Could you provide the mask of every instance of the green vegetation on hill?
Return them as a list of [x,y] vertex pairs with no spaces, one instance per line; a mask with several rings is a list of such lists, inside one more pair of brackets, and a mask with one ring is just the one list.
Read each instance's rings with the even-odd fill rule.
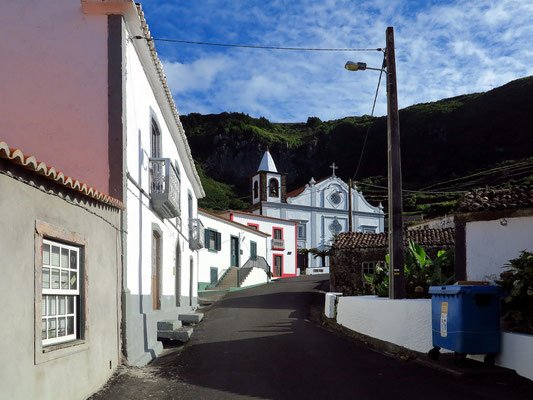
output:
[[[331,121],[322,121],[316,117],[309,117],[306,123],[273,123],[264,118],[255,118],[239,113],[227,113],[204,115],[194,113],[181,117],[194,157],[206,171],[203,179],[213,178],[205,184],[212,187],[216,200],[207,198],[211,209],[224,209],[229,202],[233,208],[245,207],[249,191],[249,178],[256,170],[264,151],[269,148],[279,171],[287,173],[287,187],[288,191],[306,184],[312,176],[317,180],[330,175],[329,165],[334,162],[341,167],[336,174],[346,180],[353,176],[367,131],[368,138],[360,169],[356,179],[371,203],[382,201],[386,208],[386,191],[363,184],[386,186],[387,160],[386,117],[348,117]],[[408,107],[400,111],[400,122],[403,184],[405,189],[441,192],[459,192],[482,186],[495,186],[531,181],[533,176],[531,134],[533,130],[533,95],[533,76],[514,81],[485,93],[476,93]],[[404,199],[406,213],[430,215],[452,212],[461,194],[421,194],[406,192]],[[216,186],[216,181],[232,186]]]
[[247,203],[236,197],[235,192],[231,185],[219,182],[205,175],[203,168],[196,162],[196,167],[206,195],[204,198],[199,200],[199,207],[200,207],[209,211],[222,211],[230,209],[243,209],[247,207]]

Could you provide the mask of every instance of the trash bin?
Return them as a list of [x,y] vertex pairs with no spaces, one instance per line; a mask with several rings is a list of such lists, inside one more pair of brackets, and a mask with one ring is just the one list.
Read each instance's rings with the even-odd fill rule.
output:
[[493,364],[496,356],[500,349],[500,301],[502,290],[500,286],[466,285],[451,285],[447,286],[431,286],[429,292],[432,296],[432,338],[434,347],[428,354],[431,359],[438,359],[440,348],[444,348],[455,352],[455,362],[461,366],[467,354],[485,354],[485,363]]

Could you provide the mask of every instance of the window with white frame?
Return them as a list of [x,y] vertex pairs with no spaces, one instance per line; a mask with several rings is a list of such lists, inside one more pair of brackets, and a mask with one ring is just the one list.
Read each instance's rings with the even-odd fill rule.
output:
[[43,347],[50,345],[74,340],[78,338],[80,299],[79,281],[80,273],[80,248],[49,240],[43,238],[42,255],[42,343]]
[[306,239],[306,225],[304,224],[298,224],[297,227],[297,239]]

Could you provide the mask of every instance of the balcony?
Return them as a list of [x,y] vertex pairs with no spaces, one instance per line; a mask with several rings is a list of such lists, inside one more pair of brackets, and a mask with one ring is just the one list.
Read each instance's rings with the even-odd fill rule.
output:
[[151,204],[156,213],[163,218],[173,218],[179,216],[180,212],[180,182],[177,171],[168,158],[150,158],[149,167],[150,182],[149,180],[150,190]]
[[204,227],[202,223],[199,219],[189,219],[189,248],[192,250],[198,250],[204,247]]
[[285,248],[283,239],[274,239],[276,238],[272,239],[272,249],[275,250],[284,250]]

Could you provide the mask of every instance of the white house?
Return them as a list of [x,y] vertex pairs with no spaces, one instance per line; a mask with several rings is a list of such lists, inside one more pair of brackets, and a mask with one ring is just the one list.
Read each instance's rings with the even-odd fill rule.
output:
[[270,242],[270,235],[250,227],[204,210],[199,209],[198,214],[204,228],[204,249],[199,251],[199,263],[198,282],[199,290],[202,291],[209,287],[216,289],[227,289],[252,286],[268,282],[269,263],[267,261],[267,249]]
[[189,314],[197,308],[198,269],[199,257],[198,252],[203,242],[203,229],[197,213],[197,199],[204,194],[176,108],[155,49],[140,5],[128,2],[127,8],[121,15],[109,17],[108,29],[117,35],[110,50],[122,54],[121,59],[111,59],[109,68],[113,68],[122,81],[112,82],[122,86],[122,96],[114,100],[123,104],[122,127],[109,134],[126,147],[122,152],[123,166],[115,166],[121,177],[112,188],[122,189],[126,203],[126,221],[127,235],[126,248],[127,260],[124,272],[124,291],[125,327],[124,348],[129,364],[143,365],[159,354],[163,349],[158,337],[180,337],[180,331],[174,336],[167,331],[179,330],[181,316]]
[[283,219],[270,217],[241,211],[235,211],[231,210],[220,214],[224,217],[257,230],[271,235],[270,241],[267,245],[267,259],[273,278],[281,278],[294,276],[298,276],[297,263],[296,232],[296,222]]
[[185,319],[197,307],[198,249],[202,247],[203,229],[197,215],[197,200],[204,194],[177,111],[140,5],[131,0],[51,0],[44,2],[7,2],[1,16],[2,28],[11,39],[1,46],[9,61],[0,64],[2,76],[8,76],[2,87],[3,96],[10,99],[0,111],[0,124],[5,130],[5,139],[11,146],[18,147],[53,165],[67,176],[75,176],[92,187],[121,201],[127,207],[121,218],[118,236],[122,249],[119,259],[123,266],[122,281],[122,347],[129,364],[143,365],[163,351],[157,337],[179,326],[178,318]]
[[[349,223],[349,190],[348,185],[335,175],[336,165],[332,165],[333,172],[332,176],[322,179],[317,182],[312,178],[307,185],[286,194],[286,174],[278,172],[270,153],[266,151],[262,159],[257,172],[251,179],[252,207],[252,212],[266,216],[298,221],[297,230],[297,241],[298,249],[304,249],[317,248],[321,250],[326,250],[331,246],[334,235],[348,231]],[[382,206],[375,207],[369,204],[355,187],[352,191],[352,223],[355,231],[375,233],[381,233],[384,229],[384,215]],[[305,254],[300,254],[298,263],[299,269],[308,268],[307,273],[313,273],[316,268],[325,273],[329,272],[327,266],[321,265],[321,258]]]
[[460,212],[454,216],[456,249],[455,264],[455,275],[458,280],[486,281],[499,279],[503,266],[511,259],[517,258],[522,250],[533,251],[533,186],[527,187],[514,187],[498,190],[475,190],[466,194],[460,206]]

